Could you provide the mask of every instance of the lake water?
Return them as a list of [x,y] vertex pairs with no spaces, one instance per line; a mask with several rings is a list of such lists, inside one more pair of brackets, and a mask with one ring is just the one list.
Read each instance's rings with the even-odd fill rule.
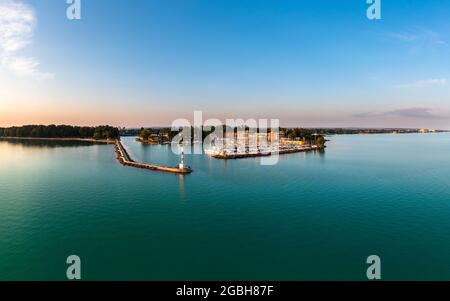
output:
[[[450,134],[430,135],[376,135],[332,136],[325,153],[301,153],[281,156],[279,165],[262,167],[258,158],[222,162],[202,155],[186,156],[187,163],[195,170],[191,175],[182,176],[121,166],[116,160],[113,146],[49,141],[0,141],[0,280],[64,280],[67,266],[65,260],[74,253],[82,258],[82,279],[90,280],[366,280],[366,258],[374,253],[382,258],[382,279],[450,279]],[[122,140],[135,160],[175,166],[179,158],[170,152],[170,146],[144,146],[129,137]]]

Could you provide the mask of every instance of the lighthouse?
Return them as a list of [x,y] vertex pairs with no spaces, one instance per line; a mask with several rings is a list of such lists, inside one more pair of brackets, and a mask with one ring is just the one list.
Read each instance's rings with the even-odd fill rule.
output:
[[181,158],[180,158],[181,160],[179,165],[179,169],[184,169],[184,147],[185,146],[181,145],[181,156],[180,154]]

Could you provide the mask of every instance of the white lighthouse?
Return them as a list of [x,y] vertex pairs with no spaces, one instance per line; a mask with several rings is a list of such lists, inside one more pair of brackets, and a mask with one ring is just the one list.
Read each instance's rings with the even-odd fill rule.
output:
[[181,145],[181,160],[179,165],[179,169],[184,169],[184,147],[185,146]]

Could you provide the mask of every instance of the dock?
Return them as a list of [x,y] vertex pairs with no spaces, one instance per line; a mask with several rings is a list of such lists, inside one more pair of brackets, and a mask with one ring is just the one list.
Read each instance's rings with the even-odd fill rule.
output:
[[155,165],[144,163],[134,161],[130,156],[122,144],[121,140],[116,140],[115,145],[115,149],[118,161],[125,166],[129,166],[137,168],[145,169],[149,170],[166,172],[180,174],[190,174],[193,170],[189,167],[179,167],[170,167]]
[[321,150],[325,148],[325,146],[321,147],[319,147],[314,145],[312,146],[303,147],[299,148],[295,148],[279,149],[278,151],[274,152],[263,152],[247,153],[249,152],[243,153],[238,153],[234,152],[230,153],[222,153],[212,154],[211,157],[218,159],[230,160],[239,159],[259,157],[265,157],[270,156],[274,154],[278,154],[280,155],[284,154],[288,154],[304,152],[308,152],[316,150]]

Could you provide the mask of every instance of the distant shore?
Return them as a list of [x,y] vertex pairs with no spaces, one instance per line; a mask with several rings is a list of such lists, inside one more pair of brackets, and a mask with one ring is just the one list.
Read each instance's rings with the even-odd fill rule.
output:
[[151,141],[146,141],[141,138],[136,138],[136,141],[142,143],[142,144],[153,145],[159,145],[162,143]]
[[106,144],[115,144],[115,139],[99,139],[99,140],[91,138],[54,138],[34,137],[0,137],[0,140],[36,140],[57,141],[77,141],[90,142]]

